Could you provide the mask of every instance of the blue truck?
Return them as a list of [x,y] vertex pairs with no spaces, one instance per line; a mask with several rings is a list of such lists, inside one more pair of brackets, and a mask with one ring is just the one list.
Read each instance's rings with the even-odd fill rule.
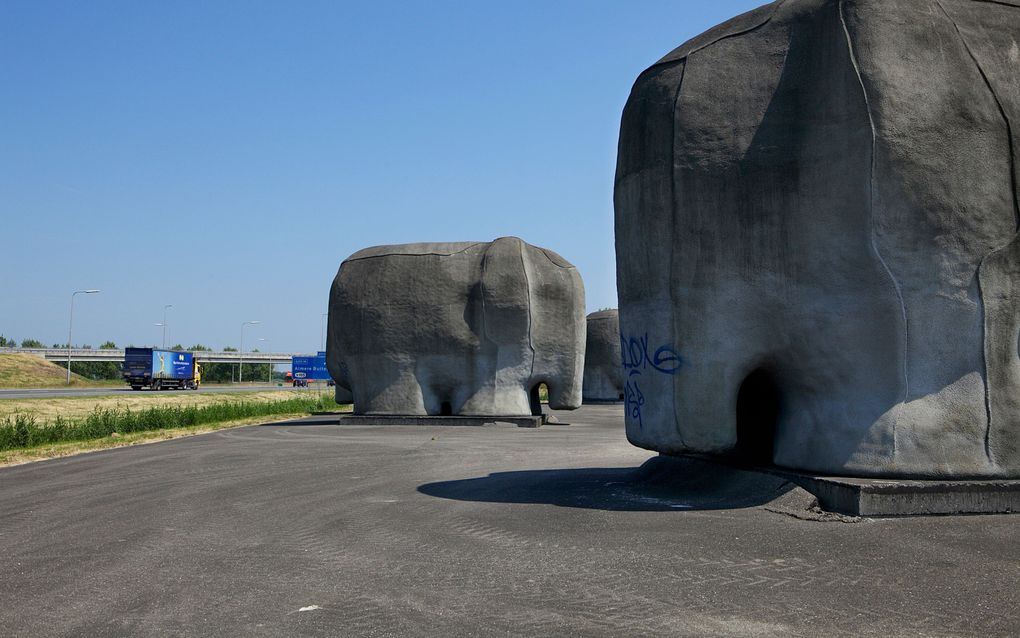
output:
[[294,387],[307,387],[310,381],[327,381],[328,384],[332,385],[332,380],[326,367],[325,356],[325,352],[321,351],[314,356],[296,356],[292,357],[291,369],[292,378]]
[[122,370],[123,377],[133,390],[141,390],[144,386],[153,390],[174,389],[186,389],[197,390],[200,384],[201,376],[200,366],[195,359],[193,353],[163,350],[151,348],[130,348],[125,348],[125,359]]

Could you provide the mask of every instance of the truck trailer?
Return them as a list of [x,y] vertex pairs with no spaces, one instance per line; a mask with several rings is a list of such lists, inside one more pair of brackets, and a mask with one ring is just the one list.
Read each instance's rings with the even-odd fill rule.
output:
[[174,389],[188,389],[197,390],[200,384],[201,375],[199,363],[195,360],[193,353],[172,351],[149,348],[129,348],[125,348],[125,360],[123,366],[123,378],[134,391],[147,387],[153,390]]

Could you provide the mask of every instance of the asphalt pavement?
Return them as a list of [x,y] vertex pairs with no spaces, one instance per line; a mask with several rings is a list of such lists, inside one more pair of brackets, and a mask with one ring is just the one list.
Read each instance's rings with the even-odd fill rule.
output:
[[[106,387],[87,388],[75,387],[70,388],[8,389],[0,389],[0,400],[7,399],[112,396],[127,394],[139,396],[164,396],[175,394],[196,392],[203,393],[224,393],[281,390],[296,390],[289,385],[252,384],[254,385],[210,385],[202,386],[197,390],[168,390],[154,391],[143,389],[136,392],[127,386],[119,387],[114,386]],[[306,389],[295,389],[301,391]]]
[[727,471],[698,462],[666,462],[626,443],[620,406],[593,406],[557,416],[571,425],[465,427],[337,426],[322,418],[244,428],[0,469],[0,636],[318,636],[858,636],[1016,636],[1020,631],[1020,520],[1016,515],[848,520],[810,510],[808,495],[772,476]]

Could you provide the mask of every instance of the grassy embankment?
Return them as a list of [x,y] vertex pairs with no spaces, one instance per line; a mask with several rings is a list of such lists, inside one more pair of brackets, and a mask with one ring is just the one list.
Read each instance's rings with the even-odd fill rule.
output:
[[[66,386],[66,368],[35,355],[19,353],[5,353],[0,356],[0,388],[42,388]],[[71,387],[104,387],[123,386],[124,382],[120,380],[110,380],[94,381],[75,374],[71,374]]]
[[71,455],[87,451],[150,442],[265,421],[265,417],[283,418],[301,416],[316,411],[346,409],[335,403],[330,395],[283,392],[150,396],[0,400],[0,465]]

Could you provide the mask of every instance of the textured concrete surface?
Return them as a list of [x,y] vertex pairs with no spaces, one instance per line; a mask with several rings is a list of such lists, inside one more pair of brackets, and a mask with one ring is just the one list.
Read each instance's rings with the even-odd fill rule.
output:
[[577,408],[581,403],[585,334],[583,283],[577,269],[553,251],[529,245],[514,236],[483,243],[411,244],[373,247],[357,252],[342,263],[330,290],[327,365],[337,385],[338,401],[352,393],[355,414],[423,415],[484,415],[521,416],[539,413],[539,384],[547,384],[550,405],[558,409]]
[[624,441],[621,406],[586,406],[568,416],[571,427],[515,428],[345,427],[291,423],[239,429],[0,470],[0,636],[242,635],[247,636],[678,636],[1011,636],[1020,632],[1020,516],[982,516],[828,522],[803,519],[797,492],[782,483],[697,469],[679,478],[657,476],[650,454]]
[[734,452],[813,472],[898,477],[1020,477],[1020,260],[1017,146],[1020,133],[1019,1],[1013,0],[786,0],[746,13],[689,41],[640,74],[623,114],[615,194],[620,314],[628,369],[628,435],[636,444],[663,451]]
[[618,310],[613,309],[593,312],[587,316],[586,342],[582,394],[584,401],[618,401],[624,399],[624,378],[622,364]]

